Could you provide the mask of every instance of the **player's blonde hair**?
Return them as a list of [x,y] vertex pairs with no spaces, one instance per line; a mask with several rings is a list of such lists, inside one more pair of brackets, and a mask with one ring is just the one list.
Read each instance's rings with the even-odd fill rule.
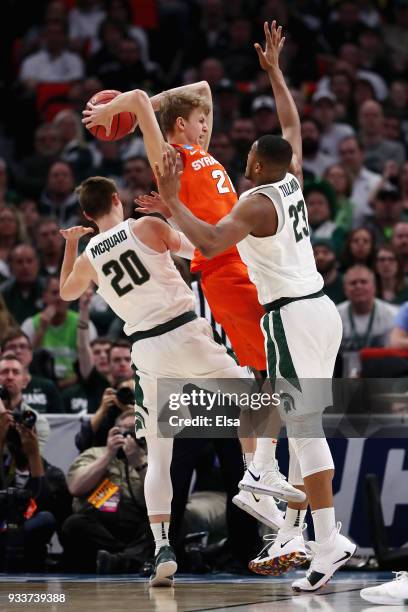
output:
[[166,94],[161,104],[160,113],[160,122],[162,129],[165,134],[170,133],[174,130],[175,124],[178,117],[181,117],[187,121],[192,111],[197,108],[201,110],[207,115],[210,113],[210,106],[206,98],[198,94],[185,92],[178,94]]

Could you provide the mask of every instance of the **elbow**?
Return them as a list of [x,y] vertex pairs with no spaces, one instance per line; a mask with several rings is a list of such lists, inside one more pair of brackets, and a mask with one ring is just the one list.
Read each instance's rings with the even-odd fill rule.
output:
[[72,301],[72,296],[70,296],[69,292],[67,292],[64,288],[60,287],[60,295],[61,299],[68,302]]
[[209,259],[210,259],[222,252],[222,249],[217,248],[217,246],[208,242],[207,242],[200,245],[197,245],[199,249],[203,256]]
[[137,89],[133,91],[132,100],[134,102],[134,106],[136,110],[142,105],[144,105],[149,102],[149,98],[148,96],[144,91],[140,89]]

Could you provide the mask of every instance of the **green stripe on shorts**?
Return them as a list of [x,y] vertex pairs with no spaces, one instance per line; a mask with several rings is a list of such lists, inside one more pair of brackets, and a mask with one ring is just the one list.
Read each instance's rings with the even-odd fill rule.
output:
[[294,366],[288,346],[280,311],[278,310],[272,312],[274,337],[279,351],[279,368],[282,378],[287,380],[296,388],[301,392],[301,386]]
[[262,324],[264,329],[267,336],[267,348],[266,353],[268,369],[269,378],[276,381],[276,365],[277,363],[275,346],[270,332],[269,314],[265,314],[263,318]]
[[135,380],[135,401],[138,407],[142,409],[148,414],[148,410],[147,409],[144,405],[144,395],[143,390],[140,383],[140,376],[136,373],[134,374]]

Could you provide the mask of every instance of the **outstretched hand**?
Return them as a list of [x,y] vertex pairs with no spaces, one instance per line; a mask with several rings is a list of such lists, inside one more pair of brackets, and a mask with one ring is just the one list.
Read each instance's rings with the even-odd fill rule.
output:
[[161,171],[158,162],[155,163],[155,173],[159,190],[159,193],[161,197],[166,203],[170,205],[170,201],[175,198],[178,198],[178,194],[180,189],[180,178],[182,173],[177,166],[178,155],[173,148],[168,148],[163,153],[162,162],[163,170]]
[[285,41],[285,37],[282,37],[282,26],[276,27],[276,21],[274,20],[271,25],[270,30],[267,22],[264,23],[265,41],[265,50],[263,50],[261,45],[258,43],[253,44],[257,52],[261,68],[266,71],[280,68],[279,67],[279,56]]
[[72,241],[79,241],[80,238],[87,234],[94,232],[93,228],[89,227],[79,226],[75,226],[67,229],[61,229],[60,232],[61,234],[67,242]]
[[139,205],[135,207],[135,211],[146,214],[160,213],[164,217],[168,219],[171,215],[171,211],[161,197],[157,192],[152,191],[150,195],[148,194],[139,196],[133,201]]

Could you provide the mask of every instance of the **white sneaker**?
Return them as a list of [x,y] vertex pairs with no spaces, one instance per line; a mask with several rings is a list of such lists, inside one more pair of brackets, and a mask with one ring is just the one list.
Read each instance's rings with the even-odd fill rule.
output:
[[277,505],[273,497],[267,496],[257,496],[242,489],[238,494],[233,497],[232,502],[241,509],[269,527],[276,530],[280,529],[284,522],[284,513],[278,509]]
[[249,563],[249,569],[255,573],[265,575],[279,575],[297,567],[305,564],[308,560],[304,538],[302,534],[299,535],[297,530],[295,535],[289,531],[281,531],[276,534],[268,534],[264,536],[264,540],[268,542],[256,558]]
[[361,597],[368,602],[385,605],[408,605],[408,572],[404,571],[394,572],[396,574],[396,578],[392,581],[373,587],[368,587],[361,590],[360,593]]
[[347,538],[339,533],[342,524],[339,521],[329,537],[323,542],[319,544],[315,542],[307,542],[313,556],[310,567],[305,577],[293,582],[291,587],[295,591],[315,591],[327,583],[336,571],[348,562],[355,552],[358,547]]
[[303,502],[306,498],[305,493],[288,483],[285,476],[280,473],[277,460],[266,470],[261,472],[256,469],[253,462],[249,466],[239,484],[240,489],[254,493],[258,495],[270,495],[289,502]]

